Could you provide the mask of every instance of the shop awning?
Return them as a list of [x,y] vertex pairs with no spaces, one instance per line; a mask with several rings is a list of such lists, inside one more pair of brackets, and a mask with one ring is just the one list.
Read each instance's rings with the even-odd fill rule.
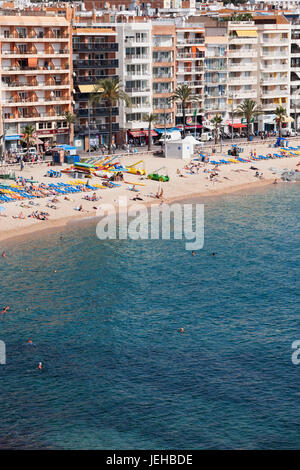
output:
[[135,138],[139,137],[143,137],[145,136],[145,132],[144,134],[145,131],[129,131],[129,133],[131,136]]
[[[233,128],[237,129],[238,128],[245,128],[248,126],[245,124],[237,123],[239,124],[233,124]],[[232,126],[232,123],[229,123],[229,126]]]
[[[148,136],[148,130],[139,130],[135,131],[128,131],[131,136],[135,138],[138,137],[143,137]],[[152,128],[151,133],[152,136],[156,136],[159,134],[154,130]]]
[[257,31],[253,30],[237,30],[236,32],[239,38],[240,37],[258,37]]
[[95,90],[95,86],[94,84],[92,85],[79,85],[79,89],[81,93],[98,93],[103,91],[103,89],[99,89],[98,91]]

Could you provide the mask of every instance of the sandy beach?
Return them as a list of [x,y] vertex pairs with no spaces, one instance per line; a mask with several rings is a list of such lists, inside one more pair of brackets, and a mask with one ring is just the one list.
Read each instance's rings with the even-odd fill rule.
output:
[[[154,197],[160,185],[163,189],[163,200],[167,203],[189,197],[199,196],[204,197],[244,190],[273,183],[277,175],[273,173],[272,168],[283,169],[296,169],[296,165],[300,162],[300,157],[294,157],[242,163],[235,163],[219,166],[217,171],[218,175],[211,182],[209,174],[206,170],[214,168],[214,164],[207,164],[199,169],[199,173],[192,174],[184,168],[191,160],[166,159],[147,155],[144,160],[144,168],[147,174],[164,167],[167,168],[159,173],[167,173],[170,178],[169,182],[160,183],[143,177],[131,174],[124,174],[124,182],[120,182],[121,187],[101,189],[97,190],[97,196],[102,198],[95,202],[83,199],[85,193],[78,193],[69,195],[69,200],[65,200],[63,196],[58,196],[58,201],[55,205],[56,209],[46,207],[53,197],[47,197],[33,200],[36,205],[29,205],[26,199],[20,207],[21,201],[0,204],[5,208],[0,219],[0,240],[3,246],[4,241],[16,237],[25,236],[37,231],[51,229],[59,229],[65,226],[73,219],[80,218],[94,217],[96,213],[95,207],[99,207],[103,202],[118,205],[118,197],[123,196],[128,197],[128,205],[137,194],[142,200],[135,203],[152,204],[162,202]],[[49,168],[45,163],[33,166],[26,166],[21,173],[18,165],[15,170],[16,176],[21,176],[25,178],[32,178],[40,183],[46,183],[67,182],[71,180],[69,175],[64,174],[58,179],[45,176]],[[252,147],[244,146],[244,152],[239,155],[243,158],[250,158],[250,150],[255,150],[257,155],[261,154],[276,153],[278,149],[270,148],[268,144],[258,144]],[[49,220],[39,220],[27,217],[35,210],[41,210],[49,214]],[[140,159],[135,155],[128,155],[116,160],[125,165],[133,164]],[[138,193],[129,190],[129,183],[137,184]],[[264,174],[262,179],[255,177],[256,170],[250,169],[251,166],[256,168],[258,172]],[[101,183],[101,178],[95,177],[90,180],[90,184]],[[82,203],[83,212],[79,212],[73,209]],[[293,146],[300,145],[300,138],[293,142]],[[222,154],[216,154],[214,159],[218,159]],[[24,218],[16,218],[21,212]],[[50,167],[60,171],[61,167]],[[184,175],[179,177],[178,170]],[[278,184],[290,184],[281,182]]]

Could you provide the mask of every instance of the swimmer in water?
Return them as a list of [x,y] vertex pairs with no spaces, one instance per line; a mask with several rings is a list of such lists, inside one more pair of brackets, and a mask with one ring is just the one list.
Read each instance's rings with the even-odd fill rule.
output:
[[195,256],[195,252],[193,250],[191,254],[193,255],[191,256]]
[[182,328],[180,328],[180,333],[183,333],[184,331],[184,329]]
[[30,337],[27,341],[28,344],[33,344],[33,343]]
[[43,367],[42,362],[39,362],[38,369],[41,370],[42,370]]
[[6,254],[4,250],[2,253],[2,257],[5,258],[6,256]]
[[0,314],[4,314],[8,312],[6,311],[8,311],[10,307],[9,306],[5,306],[0,313]]
[[215,256],[215,253],[213,251],[212,256]]

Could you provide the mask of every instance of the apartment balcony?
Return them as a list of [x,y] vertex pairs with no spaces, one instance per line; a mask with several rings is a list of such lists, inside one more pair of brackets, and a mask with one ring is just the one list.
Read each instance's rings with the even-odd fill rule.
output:
[[[94,124],[96,125],[91,124],[90,129],[89,131],[89,126],[76,126],[75,124],[75,128],[74,130],[76,134],[89,135],[89,134],[90,130],[95,132],[95,131],[101,133],[108,133],[109,131],[109,125],[107,124]],[[112,131],[116,133],[119,129],[119,124],[117,123],[112,123]]]
[[172,89],[166,89],[168,90],[161,88],[163,89],[153,89],[153,96],[158,95],[170,95],[174,92],[173,91]]
[[11,58],[16,59],[21,59],[32,58],[33,56],[38,58],[45,58],[49,57],[56,58],[67,58],[69,57],[69,53],[70,52],[61,50],[56,52],[54,50],[53,52],[39,51],[32,52],[26,51],[23,53],[19,51],[5,51],[2,55],[2,59],[7,59]]
[[228,65],[214,65],[205,63],[205,72],[224,72],[224,73],[228,71]]
[[[263,79],[263,77],[260,81],[260,85],[262,86],[269,85],[283,85],[287,84],[288,80],[288,77],[286,77],[281,79],[279,78],[273,78]],[[299,82],[300,84],[300,81]]]
[[194,67],[196,68],[188,69],[181,69],[179,68],[176,72],[177,75],[184,75],[193,74],[204,73],[204,67]]
[[148,71],[143,71],[145,72],[126,72],[125,75],[126,79],[127,77],[133,80],[134,79],[149,79],[150,75]]
[[202,55],[190,53],[177,53],[176,58],[179,61],[188,59],[189,60],[199,60],[203,59],[204,61],[205,57],[204,54]]
[[239,57],[244,58],[242,57],[248,58],[246,57],[252,58],[257,57],[257,52],[255,51],[243,50],[245,49],[242,49],[238,50],[229,50],[228,53],[228,58],[237,58]]
[[153,57],[152,59],[152,63],[154,64],[159,63],[159,64],[163,63],[167,64],[171,64],[173,63],[173,59],[172,56],[168,56],[170,57]]
[[[99,116],[108,116],[109,112],[107,107],[98,107],[94,109],[90,109],[90,118],[92,119]],[[87,108],[80,108],[76,111],[77,113],[78,118],[89,118],[89,109]],[[119,112],[117,107],[113,107],[112,110],[112,116],[116,116],[120,113]]]
[[119,78],[118,75],[94,75],[92,76],[77,76],[76,79],[76,84],[80,85],[89,84],[95,84],[100,80],[108,78],[112,79],[116,79]]
[[125,107],[125,112],[130,113],[151,113],[152,111],[152,105],[151,107],[150,103],[143,103],[141,104],[133,104],[129,107]]
[[150,45],[150,40],[149,38],[141,40],[142,39],[132,38],[128,39],[128,38],[124,40],[126,46],[135,47],[141,47],[145,46],[146,47]]
[[5,122],[12,122],[10,123],[19,122],[30,122],[30,123],[34,121],[49,121],[64,120],[66,115],[62,114],[57,114],[43,113],[39,113],[36,115],[34,114],[26,116],[25,117],[13,115],[9,118],[5,118]]
[[277,106],[278,108],[278,103],[271,103],[269,104],[262,104],[261,107],[263,111],[271,111],[276,110]]
[[69,104],[71,100],[71,98],[66,98],[66,99],[59,97],[60,98],[55,98],[47,100],[43,99],[39,99],[32,101],[29,100],[31,99],[19,100],[5,100],[7,101],[2,100],[2,105],[5,107],[23,107],[23,106],[27,107],[34,106],[55,105],[59,104],[60,105]]
[[15,83],[7,84],[2,83],[2,90],[5,91],[19,91],[46,90],[54,90],[66,89],[70,88],[70,84],[69,83],[63,84],[62,83],[58,84],[47,85],[44,83],[31,84],[14,82]]
[[226,79],[222,80],[216,80],[210,81],[212,80],[206,80],[203,82],[200,83],[204,83],[205,86],[214,87],[218,87],[220,85],[226,85],[227,81]]
[[69,41],[70,37],[69,35],[68,35],[64,37],[37,37],[39,36],[25,37],[18,36],[14,37],[12,34],[9,38],[0,35],[0,40],[3,44],[8,43],[28,43],[32,42],[37,43],[44,43],[48,42],[55,43],[65,43]]
[[[261,71],[264,72],[277,72],[278,74],[279,70],[281,72],[286,70],[287,72],[289,69],[289,65],[288,63],[282,64],[273,64],[267,65],[267,66],[261,63],[260,66]],[[297,71],[300,71],[300,66],[299,64],[299,70]],[[292,70],[292,65],[291,68]]]
[[[234,78],[228,77],[228,84],[231,86],[239,86],[245,84],[257,84],[257,78],[255,77],[248,77]],[[226,81],[225,82],[226,84]]]
[[250,71],[257,71],[257,64],[246,64],[243,63],[239,64],[229,64],[228,69],[232,72],[237,71],[235,72]]
[[258,43],[258,39],[256,38],[246,38],[229,37],[229,44],[241,45],[246,44],[256,44]]
[[203,38],[195,39],[197,38],[177,38],[177,41],[176,46],[179,47],[183,47],[187,45],[204,45],[205,43],[205,39]]
[[2,76],[5,75],[28,75],[45,74],[49,75],[50,74],[69,73],[69,66],[63,66],[61,65],[49,70],[49,69],[42,67],[39,68],[25,67],[21,69],[18,67],[2,67]]
[[[196,110],[199,115],[200,113],[200,107],[201,109],[200,102],[198,107],[186,108],[185,111],[186,116],[189,116],[193,115]],[[182,110],[181,106],[177,106],[177,110],[176,115],[181,116],[183,115],[183,108]]]
[[245,99],[250,99],[257,98],[257,90],[247,91],[248,90],[242,91],[244,90],[239,90],[235,92],[237,93],[239,100],[240,98]]
[[158,74],[153,74],[153,79],[168,78],[174,78],[172,73],[162,73]]
[[269,91],[262,91],[261,94],[261,98],[265,99],[272,98],[287,97],[289,96],[289,92],[286,90],[273,90]]
[[118,51],[118,43],[112,42],[104,42],[102,43],[91,43],[93,44],[75,43],[73,45],[73,52],[79,52],[77,53],[84,52],[113,52]]
[[290,84],[292,88],[294,86],[299,86],[300,84],[300,79],[298,80],[291,80]]
[[74,60],[73,63],[73,70],[77,69],[102,68],[100,69],[107,68],[117,68],[118,66],[118,60],[116,59],[103,59],[95,60],[89,59],[91,60]]
[[293,57],[297,58],[300,58],[300,50],[298,51],[291,52],[291,58],[295,58]]
[[279,59],[281,58],[286,59],[289,53],[288,49],[286,52],[281,52],[277,51],[267,52],[261,51],[261,57],[265,60]]
[[269,46],[271,47],[276,45],[281,46],[285,45],[289,45],[289,40],[287,39],[280,39],[280,37],[269,38],[265,38],[265,40],[262,36],[261,42],[262,42],[264,47],[268,47]]
[[291,64],[291,71],[298,72],[299,74],[300,70],[300,64],[294,65]]
[[125,57],[125,61],[131,63],[147,63],[147,64],[151,63],[151,55],[149,54],[133,54],[129,55],[126,55]]
[[[138,129],[143,128],[148,129],[149,123],[145,121],[137,121],[139,120],[132,121],[128,121],[126,120],[124,127],[127,129]],[[156,122],[155,123],[156,125]]]
[[125,88],[125,92],[129,95],[134,95],[138,94],[138,96],[141,95],[146,94],[150,94],[151,90],[150,91],[150,87],[135,87],[133,88]]

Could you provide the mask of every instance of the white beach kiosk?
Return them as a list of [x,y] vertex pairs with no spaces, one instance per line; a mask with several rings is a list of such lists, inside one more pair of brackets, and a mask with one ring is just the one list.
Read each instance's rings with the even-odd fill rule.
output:
[[195,145],[201,145],[201,142],[197,141],[192,135],[190,135],[181,140],[166,142],[164,154],[165,158],[182,159],[188,159],[192,157],[194,153],[194,149]]

